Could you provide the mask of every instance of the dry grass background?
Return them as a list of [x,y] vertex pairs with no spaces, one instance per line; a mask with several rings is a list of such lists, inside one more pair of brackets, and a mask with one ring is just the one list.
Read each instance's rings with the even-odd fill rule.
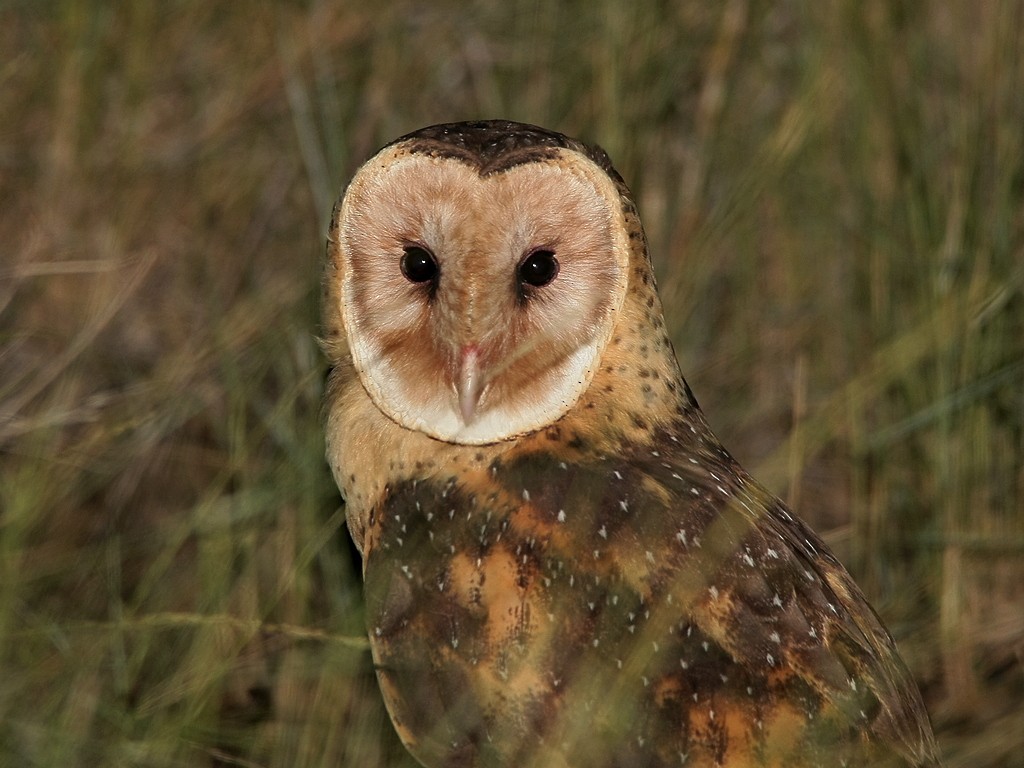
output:
[[538,123],[603,144],[637,194],[649,232],[674,337],[688,379],[726,446],[828,537],[890,625],[922,686],[951,768],[1024,766],[1024,9],[1020,2],[881,0],[545,3],[525,0],[233,3],[10,0],[0,7],[0,544],[0,765],[409,766],[382,712],[361,635],[360,595],[337,496],[323,464],[317,412],[323,369],[315,347],[317,267],[331,204],[353,168],[382,142],[431,122],[498,116]]

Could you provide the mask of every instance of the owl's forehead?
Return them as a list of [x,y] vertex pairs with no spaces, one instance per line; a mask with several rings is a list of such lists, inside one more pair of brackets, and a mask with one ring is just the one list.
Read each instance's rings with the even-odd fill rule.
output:
[[352,181],[347,195],[358,208],[385,202],[394,214],[402,218],[436,217],[440,213],[453,218],[501,212],[510,217],[542,214],[554,219],[579,215],[590,217],[599,209],[609,212],[618,207],[619,194],[611,178],[587,156],[570,149],[544,147],[544,153],[497,170],[492,166],[486,169],[471,158],[432,151],[419,151],[416,147],[399,144],[387,148],[365,164]]
[[376,157],[381,166],[388,164],[395,168],[404,167],[413,167],[443,169],[457,169],[468,178],[473,178],[482,183],[500,183],[505,178],[546,171],[570,174],[577,173],[582,168],[605,175],[604,171],[586,155],[571,148],[549,147],[539,147],[527,152],[520,151],[504,156],[483,156],[454,147],[447,151],[435,144],[423,145],[416,142],[403,142],[383,149]]

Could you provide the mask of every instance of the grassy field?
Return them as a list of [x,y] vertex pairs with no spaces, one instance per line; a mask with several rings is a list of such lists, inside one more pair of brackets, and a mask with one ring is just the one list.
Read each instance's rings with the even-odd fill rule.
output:
[[432,122],[493,116],[535,122],[604,145],[635,192],[646,223],[681,364],[713,427],[736,456],[825,535],[891,627],[924,691],[950,768],[1024,766],[1024,4],[1011,1],[639,2],[262,2],[11,0],[0,6],[0,517],[0,766],[410,766],[383,713],[362,635],[361,596],[338,497],[324,465],[317,410],[324,370],[316,348],[318,267],[331,206],[352,170],[387,139]]

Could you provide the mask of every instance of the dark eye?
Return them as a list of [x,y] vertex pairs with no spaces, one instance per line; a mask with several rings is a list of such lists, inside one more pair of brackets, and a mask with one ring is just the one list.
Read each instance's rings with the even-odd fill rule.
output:
[[557,276],[559,269],[559,264],[553,252],[548,250],[536,250],[529,254],[518,267],[518,276],[520,281],[535,287],[541,287],[547,285]]
[[402,273],[408,280],[414,283],[420,283],[432,280],[438,275],[438,266],[433,255],[430,251],[420,246],[409,245],[404,247],[404,254],[400,263]]

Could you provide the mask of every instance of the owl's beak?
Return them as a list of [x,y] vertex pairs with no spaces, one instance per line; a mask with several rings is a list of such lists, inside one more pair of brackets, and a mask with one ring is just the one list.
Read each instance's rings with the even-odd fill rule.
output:
[[473,422],[479,400],[483,390],[483,378],[480,361],[480,355],[478,347],[472,344],[462,347],[459,358],[459,368],[457,376],[456,386],[460,411],[464,424],[468,425]]

